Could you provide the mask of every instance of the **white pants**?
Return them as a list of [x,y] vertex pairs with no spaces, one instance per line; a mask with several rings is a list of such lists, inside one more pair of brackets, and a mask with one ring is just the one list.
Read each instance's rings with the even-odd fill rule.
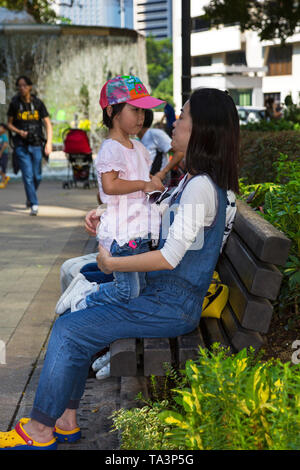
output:
[[66,289],[73,279],[80,271],[83,266],[89,263],[96,262],[96,257],[98,254],[98,252],[92,253],[77,257],[66,260],[62,265],[60,269],[60,279],[61,293]]

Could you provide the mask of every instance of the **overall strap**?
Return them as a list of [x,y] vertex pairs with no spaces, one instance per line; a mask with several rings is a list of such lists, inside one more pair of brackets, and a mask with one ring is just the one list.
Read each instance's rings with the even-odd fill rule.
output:
[[169,205],[171,206],[174,202],[179,196],[181,197],[183,191],[189,182],[196,176],[198,176],[199,175],[195,175],[188,179],[186,174],[184,183],[183,184],[180,190],[181,191],[176,192],[175,194],[171,196]]

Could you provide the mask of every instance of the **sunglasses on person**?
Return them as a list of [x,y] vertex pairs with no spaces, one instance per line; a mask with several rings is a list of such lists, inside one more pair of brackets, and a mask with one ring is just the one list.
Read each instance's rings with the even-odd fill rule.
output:
[[146,193],[147,199],[150,204],[156,203],[157,204],[161,203],[163,199],[164,199],[169,196],[168,190],[169,190],[168,186],[163,192],[159,191],[154,191]]

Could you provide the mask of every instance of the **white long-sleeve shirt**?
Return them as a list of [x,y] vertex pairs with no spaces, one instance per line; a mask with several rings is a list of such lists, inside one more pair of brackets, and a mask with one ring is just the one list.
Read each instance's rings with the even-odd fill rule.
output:
[[[215,218],[217,207],[217,194],[214,186],[210,178],[206,175],[197,175],[188,184],[188,190],[184,189],[181,198],[179,205],[165,243],[163,247],[160,251],[169,264],[175,268],[180,262],[187,250],[190,249],[200,231],[206,227],[211,225]],[[227,201],[225,229],[221,251],[231,230],[236,212],[235,196],[232,191],[227,191]],[[160,205],[162,215],[168,206],[169,198],[166,198]],[[185,177],[171,195],[180,191],[185,180]]]

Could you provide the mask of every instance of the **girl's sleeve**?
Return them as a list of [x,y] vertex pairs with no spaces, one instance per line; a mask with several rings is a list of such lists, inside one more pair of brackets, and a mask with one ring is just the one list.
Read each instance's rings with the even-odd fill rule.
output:
[[126,164],[124,160],[124,155],[123,157],[121,150],[120,152],[120,147],[112,142],[105,145],[101,148],[97,156],[95,164],[96,169],[98,173],[104,173],[112,171],[125,172],[126,170]]
[[201,249],[204,238],[204,227],[210,224],[211,219],[213,219],[216,212],[216,195],[214,187],[206,178],[199,177],[194,179],[188,186],[189,190],[183,192],[180,203],[177,207],[177,212],[171,225],[164,246],[160,251],[169,264],[174,268],[180,263],[186,252],[195,242],[195,249]]

